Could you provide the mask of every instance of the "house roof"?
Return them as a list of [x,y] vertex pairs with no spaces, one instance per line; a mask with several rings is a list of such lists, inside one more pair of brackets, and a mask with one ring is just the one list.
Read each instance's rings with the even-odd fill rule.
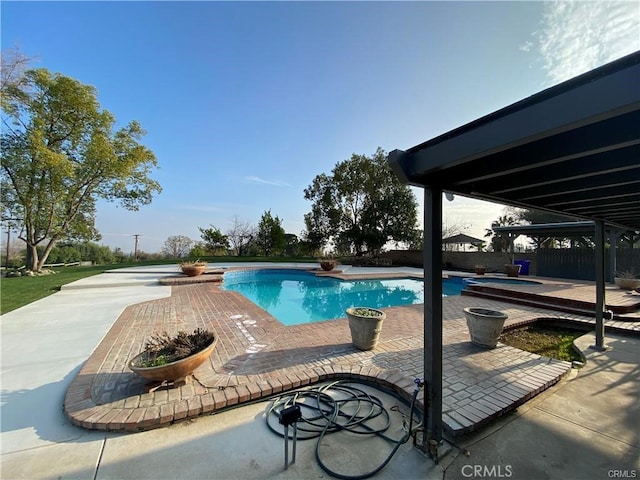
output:
[[406,150],[395,150],[389,154],[389,162],[396,174],[405,182],[413,185],[439,189],[504,204],[565,214],[578,219],[603,221],[607,225],[640,232],[640,50],[620,59],[543,91],[463,126]]
[[486,243],[485,240],[479,239],[469,236],[465,234],[459,234],[443,239],[442,242],[444,244],[450,244],[467,243],[471,244],[478,243]]

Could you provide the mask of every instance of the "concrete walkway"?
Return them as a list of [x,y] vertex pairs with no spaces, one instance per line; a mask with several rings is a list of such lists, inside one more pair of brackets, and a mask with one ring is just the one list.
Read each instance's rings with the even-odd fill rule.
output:
[[[169,298],[170,288],[151,284],[149,279],[176,273],[155,267],[155,271],[135,271],[128,274],[127,285],[108,288],[70,288],[1,317],[2,341],[1,478],[239,478],[319,478],[327,475],[316,466],[310,443],[299,443],[297,465],[282,473],[282,441],[266,430],[261,416],[266,404],[251,405],[159,429],[135,434],[108,433],[81,429],[70,425],[62,413],[62,402],[66,391],[83,364],[127,305]],[[519,412],[480,431],[480,437],[455,441],[460,446],[468,443],[471,456],[461,455],[455,446],[444,447],[448,454],[437,467],[408,444],[376,478],[457,478],[469,478],[467,465],[510,466],[511,478],[612,478],[608,470],[638,471],[638,423],[640,343],[636,337],[608,336],[608,343],[613,349],[602,353],[587,351],[589,361],[584,370],[571,373],[574,377],[520,407]],[[91,277],[94,285],[118,284],[122,273]],[[593,339],[583,337],[584,346],[593,343]]]
[[640,340],[636,337],[609,335],[607,341],[608,351],[600,352],[588,348],[596,342],[593,334],[587,334],[575,342],[587,359],[586,366],[580,370],[574,370],[570,378],[520,407],[517,412],[495,422],[485,430],[465,437],[442,462],[446,480],[471,478],[554,479],[578,480],[585,479],[640,478]]

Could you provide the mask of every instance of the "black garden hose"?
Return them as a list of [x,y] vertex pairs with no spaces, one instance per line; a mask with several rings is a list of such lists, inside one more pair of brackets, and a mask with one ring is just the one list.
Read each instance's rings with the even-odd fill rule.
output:
[[[368,478],[376,474],[384,468],[402,445],[408,441],[413,431],[413,419],[417,395],[422,384],[417,378],[411,404],[408,427],[404,436],[399,441],[384,435],[391,423],[389,413],[380,399],[356,387],[349,381],[338,381],[315,388],[298,390],[275,398],[267,410],[266,421],[269,429],[283,438],[284,434],[277,426],[281,411],[294,405],[300,406],[302,417],[297,423],[297,438],[301,440],[318,438],[315,449],[316,459],[320,467],[331,476],[345,480],[359,480]],[[359,435],[377,435],[394,445],[391,451],[384,461],[370,472],[356,476],[342,474],[331,470],[321,459],[320,446],[325,435],[342,430]],[[374,428],[368,423],[381,416],[383,426]],[[331,396],[331,392],[348,396],[343,399],[337,399]],[[349,414],[344,410],[349,407]]]

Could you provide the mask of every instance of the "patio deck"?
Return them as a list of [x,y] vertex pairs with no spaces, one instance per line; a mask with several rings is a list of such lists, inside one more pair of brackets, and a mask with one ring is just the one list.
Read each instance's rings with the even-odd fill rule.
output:
[[[123,312],[69,387],[64,404],[65,413],[74,424],[85,428],[116,431],[137,431],[160,427],[181,420],[209,414],[236,405],[328,379],[351,378],[390,388],[406,398],[411,397],[414,377],[423,378],[423,305],[388,308],[379,345],[373,351],[361,352],[351,345],[347,319],[341,319],[286,327],[236,292],[224,291],[211,283],[174,285],[170,297],[129,306]],[[584,324],[594,323],[593,318],[480,298],[456,296],[443,298],[443,419],[445,432],[452,436],[465,434],[512,410],[560,380],[572,369],[570,363],[539,356],[501,344],[494,350],[481,349],[470,343],[462,309],[467,306],[479,306],[501,310],[508,314],[507,326],[530,322],[540,318],[556,318]],[[127,369],[127,362],[141,351],[146,337],[162,331],[192,330],[198,327],[213,329],[218,336],[218,343],[210,359],[195,371],[192,381],[181,387],[145,393],[145,381]],[[605,322],[607,328],[638,333],[639,322]],[[575,296],[575,290],[564,288],[569,299]],[[417,399],[422,403],[422,391]]]

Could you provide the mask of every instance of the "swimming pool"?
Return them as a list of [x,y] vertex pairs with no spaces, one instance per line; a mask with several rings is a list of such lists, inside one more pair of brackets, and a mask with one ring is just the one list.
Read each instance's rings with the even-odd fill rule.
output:
[[[313,273],[297,270],[266,269],[231,272],[224,273],[222,288],[226,290],[237,291],[272,315],[285,325],[291,325],[345,317],[345,309],[352,306],[370,306],[378,308],[423,303],[423,280],[412,278],[344,281],[329,277],[317,277]],[[443,295],[458,295],[464,286],[460,278],[443,280]]]

